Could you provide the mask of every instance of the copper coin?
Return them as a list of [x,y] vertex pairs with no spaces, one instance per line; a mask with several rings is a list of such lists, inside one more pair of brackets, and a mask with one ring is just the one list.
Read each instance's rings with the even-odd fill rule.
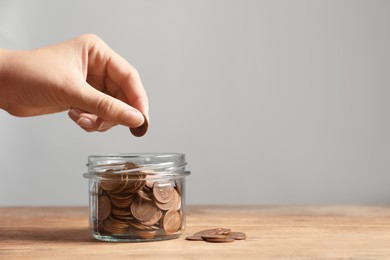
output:
[[227,235],[228,238],[232,238],[236,240],[245,240],[246,238],[246,234],[242,232],[231,232],[228,234]]
[[148,170],[146,171],[142,171],[143,174],[145,174],[145,178],[146,182],[145,184],[148,188],[152,189],[155,181],[154,182],[153,177],[155,177],[155,173],[154,170]]
[[149,226],[142,224],[135,219],[133,219],[127,222],[130,226],[131,226],[138,230],[152,230],[154,226]]
[[129,210],[125,210],[120,208],[117,208],[113,207],[111,211],[111,214],[116,217],[123,217],[130,216],[131,212]]
[[206,240],[211,238],[214,239],[224,239],[228,237],[226,235],[212,234],[204,234],[206,235],[202,235],[201,237]]
[[121,181],[119,185],[114,189],[110,191],[110,192],[114,194],[115,193],[119,193],[124,190],[127,185],[127,184],[129,180],[128,181],[128,176],[126,175],[121,174],[120,177],[121,177]]
[[203,241],[204,239],[200,236],[196,236],[192,235],[194,236],[188,236],[187,235],[186,240],[195,241]]
[[151,239],[152,238],[156,235],[157,231],[153,231],[147,230],[149,231],[141,230],[134,230],[133,232],[138,236],[141,238],[147,239]]
[[148,226],[151,226],[157,223],[161,218],[163,214],[161,210],[157,210],[153,216],[149,220],[145,221],[141,221],[140,220],[141,224]]
[[104,230],[110,234],[125,234],[129,232],[128,225],[126,222],[118,220],[114,218],[111,217],[106,220],[105,220],[103,224]]
[[231,229],[219,228],[218,230],[217,228],[216,234],[218,234],[225,235],[230,233],[231,231]]
[[165,214],[162,221],[162,226],[164,230],[167,234],[172,234],[176,232],[180,229],[182,223],[181,222],[181,217],[179,212],[175,210],[170,210],[165,213]]
[[126,187],[120,192],[125,193],[132,193],[136,192],[144,187],[145,181],[141,180],[130,180],[132,181],[128,181]]
[[154,196],[158,202],[162,203],[166,203],[173,199],[174,188],[170,182],[155,182],[153,186],[153,192]]
[[130,128],[130,132],[135,136],[137,137],[141,137],[146,134],[146,133],[148,129],[148,121],[145,115],[143,115],[144,119],[144,123],[140,126],[135,128]]
[[235,239],[224,237],[226,238],[209,238],[204,241],[208,241],[206,242],[222,243],[233,242],[235,241]]
[[150,221],[155,215],[158,210],[159,210],[153,201],[143,200],[143,199],[139,197],[134,201],[133,201],[130,208],[131,210],[132,215],[138,220],[142,222]]
[[111,204],[109,198],[106,196],[104,195],[98,198],[98,220],[101,221],[107,219],[111,212]]
[[101,188],[107,191],[111,191],[114,190],[119,187],[122,183],[121,176],[112,176],[108,174],[105,174],[101,176],[107,179],[105,179],[101,180],[100,185]]
[[138,193],[138,197],[139,195],[142,199],[151,201],[152,199],[151,193],[148,192],[143,189],[139,190],[138,189],[137,195]]
[[134,169],[139,167],[135,164],[130,162],[126,162],[124,168],[127,169]]
[[108,195],[110,199],[113,206],[120,208],[129,208],[131,204],[135,197],[135,194],[121,194],[123,193],[118,194],[114,194],[108,193]]
[[195,233],[194,235],[203,236],[201,235],[214,234],[222,234],[222,232],[225,233],[228,231],[230,232],[230,229],[220,228],[215,228],[213,229],[208,229],[200,231]]
[[163,210],[176,210],[180,209],[181,205],[181,198],[177,190],[175,188],[173,194],[173,195],[171,200],[169,202],[165,203],[160,203],[160,202],[156,200],[155,202],[158,207]]

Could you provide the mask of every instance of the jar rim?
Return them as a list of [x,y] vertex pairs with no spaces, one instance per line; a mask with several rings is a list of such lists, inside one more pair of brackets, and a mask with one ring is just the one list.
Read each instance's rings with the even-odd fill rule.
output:
[[[144,172],[153,176],[185,176],[190,174],[190,172],[185,170],[185,155],[182,153],[120,153],[116,154],[108,154],[92,155],[88,156],[88,161],[87,166],[89,172],[82,175],[87,178],[96,177],[100,177],[117,174],[134,175]],[[128,168],[129,163],[133,166]]]

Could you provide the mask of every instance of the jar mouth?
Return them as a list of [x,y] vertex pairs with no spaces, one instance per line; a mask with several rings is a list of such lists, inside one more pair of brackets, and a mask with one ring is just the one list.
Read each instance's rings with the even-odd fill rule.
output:
[[93,155],[89,156],[87,165],[88,169],[88,173],[83,174],[84,177],[89,178],[94,177],[107,178],[107,176],[120,175],[138,175],[141,173],[145,174],[151,177],[155,176],[185,176],[190,174],[190,172],[185,170],[186,163],[184,154],[178,153],[122,153],[118,154],[113,154]]

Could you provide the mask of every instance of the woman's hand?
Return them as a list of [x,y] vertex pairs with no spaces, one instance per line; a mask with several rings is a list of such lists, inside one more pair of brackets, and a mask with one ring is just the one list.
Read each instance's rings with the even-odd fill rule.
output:
[[124,59],[116,53],[96,35],[82,35],[66,42],[30,51],[20,51],[0,50],[0,107],[13,115],[23,117],[54,113],[69,110],[68,116],[86,131],[105,131],[118,124],[133,128],[141,126],[144,122],[144,116],[148,121],[148,100],[138,72]]

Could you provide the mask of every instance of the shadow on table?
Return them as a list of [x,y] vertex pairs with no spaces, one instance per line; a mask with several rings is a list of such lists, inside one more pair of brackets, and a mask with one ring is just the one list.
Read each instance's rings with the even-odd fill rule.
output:
[[87,243],[97,243],[99,242],[91,237],[90,232],[88,228],[52,228],[48,227],[36,228],[27,228],[20,227],[16,228],[0,228],[0,242],[25,241],[29,241],[59,243],[72,243],[76,242]]

